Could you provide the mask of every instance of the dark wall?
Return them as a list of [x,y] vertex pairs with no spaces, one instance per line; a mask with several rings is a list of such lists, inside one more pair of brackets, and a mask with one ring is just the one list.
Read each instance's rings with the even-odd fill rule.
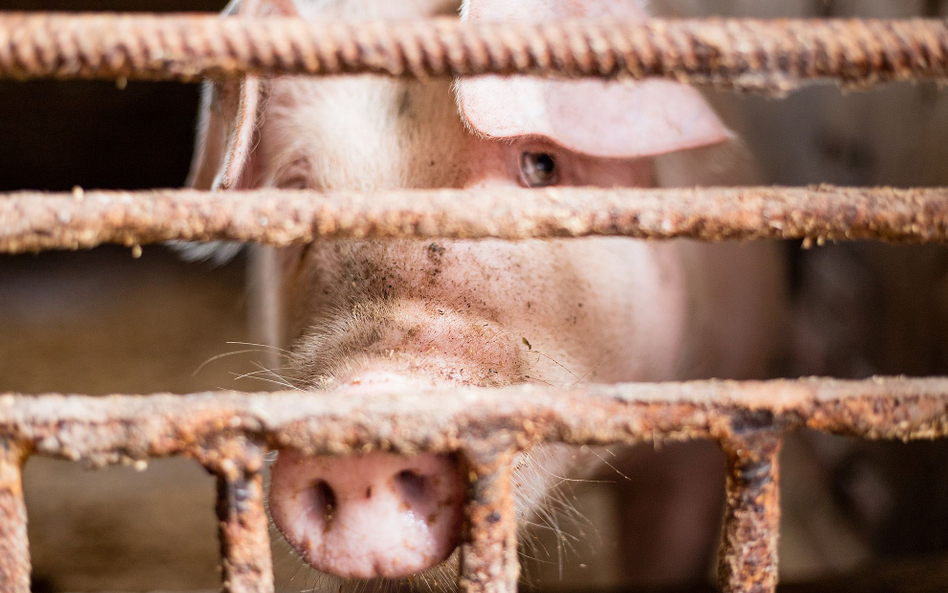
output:
[[[131,82],[122,91],[112,82],[0,81],[0,191],[24,189],[67,190],[73,187],[126,189],[181,186],[189,167],[198,97],[198,84]],[[3,0],[3,10],[219,11],[225,2],[220,0]]]

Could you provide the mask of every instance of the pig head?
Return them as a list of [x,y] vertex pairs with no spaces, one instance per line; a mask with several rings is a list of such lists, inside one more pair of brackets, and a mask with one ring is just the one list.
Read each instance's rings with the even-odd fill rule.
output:
[[[565,386],[583,382],[656,381],[714,376],[740,378],[765,374],[781,326],[782,270],[770,245],[701,245],[685,242],[654,243],[620,238],[593,238],[564,241],[324,240],[285,249],[257,248],[252,252],[250,286],[256,328],[264,341],[286,353],[272,364],[284,381],[303,390],[347,389],[362,392],[452,386],[497,386],[525,383]],[[197,188],[264,187],[371,191],[398,188],[493,188],[567,185],[608,187],[737,183],[748,177],[750,165],[726,129],[696,90],[668,82],[557,81],[491,77],[457,81],[409,81],[370,76],[291,78],[209,86],[191,181]],[[320,570],[347,578],[399,578],[437,566],[452,554],[459,537],[465,480],[451,457],[430,455],[408,458],[386,453],[323,459],[283,450],[273,467],[270,507],[276,525],[303,559]],[[458,5],[448,0],[281,1],[231,7],[238,14],[285,13],[312,19],[373,20],[457,15]],[[492,19],[586,17],[644,18],[644,10],[633,0],[469,0],[462,9],[463,19]],[[550,482],[582,465],[575,453],[551,447],[521,453],[517,469],[518,512],[525,518],[541,505]]]

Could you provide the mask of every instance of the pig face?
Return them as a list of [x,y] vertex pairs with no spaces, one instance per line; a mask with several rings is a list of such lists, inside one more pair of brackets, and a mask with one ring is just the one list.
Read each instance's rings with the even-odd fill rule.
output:
[[[285,379],[303,390],[345,389],[365,392],[458,385],[497,386],[529,382],[560,386],[586,382],[657,381],[710,373],[739,377],[766,358],[773,329],[764,304],[776,300],[775,267],[747,279],[747,269],[773,265],[770,255],[749,248],[723,259],[720,251],[679,243],[653,244],[616,237],[565,241],[324,241],[280,250],[261,248],[253,252],[251,282],[257,328],[264,340],[288,353],[278,364]],[[237,87],[211,89],[204,131],[192,175],[194,186],[217,187],[229,175],[237,186],[369,191],[396,188],[476,188],[576,186],[654,186],[674,178],[692,184],[733,174],[735,160],[724,166],[714,159],[731,154],[724,127],[694,90],[664,82],[638,84],[500,79],[419,82],[362,76],[317,79],[287,78],[272,81],[257,119],[254,80]],[[459,538],[464,480],[452,457],[432,455],[408,458],[383,453],[319,460],[285,450],[273,467],[270,507],[276,525],[303,559],[321,571],[347,578],[400,578],[436,567],[450,556]],[[473,0],[463,8],[466,18],[553,18],[573,15],[639,18],[644,14],[635,2],[574,2],[566,0]],[[438,1],[314,0],[291,6],[305,18],[350,19],[428,17],[458,9]],[[517,468],[517,510],[523,518],[537,509],[550,481],[579,465],[576,454],[553,447],[521,453]],[[714,319],[741,315],[752,320],[718,332]],[[740,277],[741,294],[721,297]],[[714,341],[727,342],[728,348],[707,350]],[[246,141],[248,117],[255,141]]]

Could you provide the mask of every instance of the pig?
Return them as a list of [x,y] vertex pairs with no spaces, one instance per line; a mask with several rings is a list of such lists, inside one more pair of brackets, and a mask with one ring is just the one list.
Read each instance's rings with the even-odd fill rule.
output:
[[[271,363],[288,386],[315,393],[341,389],[357,392],[534,383],[553,386],[716,377],[747,378],[768,376],[780,352],[785,290],[779,248],[769,243],[709,245],[685,241],[651,242],[609,236],[568,240],[316,240],[306,245],[281,248],[255,247],[250,254],[251,320],[262,341],[283,355]],[[482,190],[549,186],[662,187],[748,183],[754,167],[738,142],[697,91],[665,80],[639,83],[484,77],[472,79],[412,81],[373,76],[323,78],[285,78],[207,86],[190,185],[200,189],[267,188],[374,191],[401,188],[464,188]],[[460,531],[465,479],[451,456],[428,454],[408,458],[382,452],[318,459],[285,449],[273,464],[268,503],[275,525],[304,562],[351,585],[362,579],[396,580],[419,574],[425,579],[452,573]],[[284,14],[310,19],[379,20],[455,16],[471,20],[548,19],[572,17],[642,19],[647,11],[638,0],[467,0],[462,7],[450,0],[264,0],[253,5],[247,0],[229,6],[236,14]],[[584,476],[596,455],[550,444],[517,454],[515,473],[517,514],[525,524],[537,512],[558,476]],[[701,551],[675,564],[679,578],[704,574]],[[701,508],[717,509],[723,493],[696,486]],[[714,525],[687,536],[707,548]]]

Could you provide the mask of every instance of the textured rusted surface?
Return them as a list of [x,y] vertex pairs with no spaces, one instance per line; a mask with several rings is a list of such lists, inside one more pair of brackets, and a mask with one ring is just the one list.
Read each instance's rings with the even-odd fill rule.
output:
[[4,593],[30,593],[30,560],[27,533],[27,518],[21,479],[21,468],[24,457],[22,447],[17,443],[4,440],[0,442],[0,590]]
[[183,396],[166,395],[95,397],[71,396],[0,396],[0,434],[32,448],[36,454],[78,460],[94,466],[148,457],[186,454],[199,455],[223,436],[243,434],[258,438],[272,448],[292,447],[313,454],[338,454],[378,448],[409,454],[420,451],[453,452],[480,441],[506,439],[520,449],[542,441],[594,444],[697,438],[724,439],[731,435],[733,423],[751,413],[769,413],[769,426],[782,430],[804,426],[832,433],[879,439],[928,439],[948,436],[948,379],[879,378],[865,381],[809,380],[757,382],[703,382],[588,386],[565,389],[534,385],[492,389],[467,389],[435,392],[408,391],[369,396],[338,391],[319,394],[282,393],[248,394],[221,392]]
[[512,488],[512,453],[508,450],[495,450],[496,446],[489,443],[477,443],[465,451],[466,468],[469,474],[469,491],[465,509],[465,526],[460,551],[459,589],[461,593],[516,593],[520,567],[517,551],[517,526]]
[[[817,379],[746,382],[709,381],[680,383],[585,386],[566,389],[532,385],[492,389],[464,389],[432,392],[402,391],[370,395],[341,391],[318,394],[284,393],[244,394],[223,392],[179,396],[169,395],[100,397],[0,395],[0,435],[17,451],[70,459],[94,466],[159,456],[192,455],[217,475],[224,590],[239,593],[272,593],[272,575],[260,472],[265,450],[291,448],[313,454],[340,454],[382,449],[409,455],[421,451],[457,453],[463,461],[470,478],[459,578],[460,590],[473,593],[513,593],[517,583],[516,528],[510,480],[512,454],[542,441],[578,444],[634,443],[701,438],[719,440],[728,455],[728,502],[719,574],[725,591],[773,591],[776,578],[776,542],[779,514],[776,477],[780,433],[804,426],[833,433],[879,439],[929,439],[948,436],[948,379],[877,378],[864,381]],[[0,550],[13,550],[11,566],[18,583],[27,577],[25,512],[18,486],[20,456],[13,454],[14,463],[0,464],[0,509],[9,520],[0,530]]]
[[948,71],[948,24],[940,20],[869,21],[749,20],[659,20],[628,22],[461,23],[453,19],[399,23],[322,23],[276,18],[255,21],[211,16],[171,16],[92,14],[75,15],[14,13],[0,16],[0,77],[191,79],[242,75],[376,73],[400,76],[424,76],[511,73],[640,78],[654,76],[696,83],[779,92],[793,88],[799,80],[833,78],[862,87],[894,79],[943,79]]
[[780,436],[768,427],[772,423],[769,414],[756,413],[736,420],[732,436],[721,442],[727,456],[726,473],[726,506],[718,568],[718,578],[721,589],[727,593],[773,593],[776,589],[778,577],[777,552],[780,513],[779,500],[779,464]]
[[612,235],[657,239],[690,238],[709,240],[768,238],[809,238],[814,241],[868,239],[910,242],[948,242],[948,189],[842,188],[823,186],[808,188],[634,189],[573,188],[482,190],[399,190],[369,194],[266,190],[247,192],[208,193],[192,190],[167,190],[136,192],[75,192],[71,194],[17,193],[0,195],[0,252],[88,248],[104,243],[139,245],[168,240],[208,241],[219,240],[251,241],[275,245],[309,242],[317,237],[428,237],[521,239],[525,238]]
[[264,464],[264,454],[262,448],[243,437],[232,437],[224,437],[212,447],[199,449],[196,455],[207,468],[217,476],[217,498],[216,509],[219,521],[219,532],[221,552],[222,593],[273,593],[274,587],[267,514],[265,510],[262,472]]

